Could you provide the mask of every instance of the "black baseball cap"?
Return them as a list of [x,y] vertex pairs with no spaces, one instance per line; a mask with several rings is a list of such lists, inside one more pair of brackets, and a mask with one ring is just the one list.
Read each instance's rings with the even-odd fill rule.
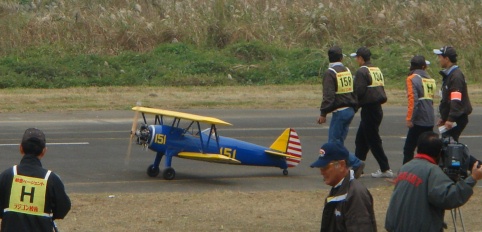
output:
[[451,46],[445,46],[439,49],[433,49],[434,54],[439,55],[441,55],[445,57],[451,57],[455,56],[456,58],[457,54],[455,48]]
[[338,46],[335,46],[331,47],[328,51],[328,55],[331,56],[342,55],[343,57],[342,49]]
[[355,53],[351,53],[350,56],[353,57],[359,56],[364,57],[370,57],[371,55],[371,51],[366,47],[360,47],[360,49],[359,47]]
[[32,142],[37,144],[41,147],[43,148],[46,146],[46,142],[45,135],[42,131],[36,128],[28,128],[24,133],[22,140],[22,144],[29,142]]
[[422,67],[430,64],[430,62],[429,61],[425,59],[425,57],[421,55],[415,55],[410,61],[411,66],[418,67]]

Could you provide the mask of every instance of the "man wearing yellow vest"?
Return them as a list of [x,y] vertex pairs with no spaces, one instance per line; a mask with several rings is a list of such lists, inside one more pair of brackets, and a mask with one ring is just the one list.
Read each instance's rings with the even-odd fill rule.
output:
[[54,219],[63,219],[69,211],[71,207],[71,203],[69,198],[65,191],[63,183],[57,175],[49,170],[43,169],[40,161],[44,156],[47,150],[45,136],[42,131],[34,128],[30,128],[25,131],[20,147],[20,152],[23,157],[20,164],[6,170],[0,175],[0,205],[1,231],[5,232],[14,231],[52,231],[56,230]]
[[407,107],[406,124],[409,129],[407,134],[403,151],[404,156],[403,165],[413,159],[419,136],[426,131],[432,131],[435,124],[435,117],[433,103],[434,94],[436,90],[436,83],[434,79],[430,77],[426,71],[425,71],[429,62],[426,61],[424,56],[416,55],[410,60],[410,71],[408,76],[406,79],[406,88],[408,104]]
[[[342,61],[344,56],[341,48],[337,46],[333,46],[328,50],[329,68],[325,72],[323,76],[323,97],[320,109],[320,115],[317,121],[319,125],[326,122],[327,114],[331,113],[332,117],[329,128],[328,135],[328,142],[339,143],[343,145],[348,133],[349,126],[355,114],[357,103],[356,95],[354,91],[354,81],[351,73],[349,69],[343,65]],[[363,170],[365,164],[354,155],[351,153],[348,160],[348,166],[352,168],[355,172],[355,178],[359,178]]]
[[382,145],[382,140],[379,134],[379,130],[383,117],[383,112],[382,105],[388,100],[384,88],[384,78],[382,73],[379,68],[371,64],[371,51],[366,47],[360,47],[356,52],[351,54],[355,59],[360,67],[355,74],[355,90],[358,101],[358,106],[362,108],[360,113],[361,119],[355,141],[355,155],[361,160],[365,161],[370,150],[378,163],[380,168],[379,170],[371,174],[372,177],[379,178],[392,178],[394,175],[389,165],[389,162]]

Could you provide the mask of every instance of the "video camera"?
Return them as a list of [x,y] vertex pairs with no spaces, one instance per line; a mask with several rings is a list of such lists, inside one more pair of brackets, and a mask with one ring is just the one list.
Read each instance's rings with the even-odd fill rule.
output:
[[440,158],[439,165],[447,176],[454,181],[458,181],[466,178],[471,170],[470,163],[470,154],[468,148],[465,144],[459,143],[451,140],[450,137],[442,137],[443,144],[442,153]]

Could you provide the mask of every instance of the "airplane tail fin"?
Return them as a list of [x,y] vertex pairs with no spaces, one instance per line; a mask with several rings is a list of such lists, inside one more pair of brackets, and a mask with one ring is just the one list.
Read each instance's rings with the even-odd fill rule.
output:
[[297,166],[300,162],[302,157],[302,152],[301,143],[299,138],[298,135],[295,130],[291,128],[287,128],[277,139],[270,147],[270,149],[277,150],[292,156],[298,157],[299,158],[295,158],[287,157],[286,160],[288,167],[293,167]]

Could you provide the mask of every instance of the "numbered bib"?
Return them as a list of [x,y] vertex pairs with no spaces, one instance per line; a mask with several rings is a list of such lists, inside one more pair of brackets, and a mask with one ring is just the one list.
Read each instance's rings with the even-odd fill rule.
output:
[[382,73],[378,67],[367,67],[371,76],[372,82],[372,83],[369,87],[385,86],[384,85],[384,78]]
[[340,94],[349,93],[353,92],[354,87],[354,83],[353,78],[351,72],[347,71],[343,72],[336,73],[337,83],[337,89],[336,94]]
[[432,100],[434,99],[434,95],[436,87],[436,84],[434,79],[432,79],[422,78],[422,84],[424,93],[424,97],[418,99],[427,99]]

